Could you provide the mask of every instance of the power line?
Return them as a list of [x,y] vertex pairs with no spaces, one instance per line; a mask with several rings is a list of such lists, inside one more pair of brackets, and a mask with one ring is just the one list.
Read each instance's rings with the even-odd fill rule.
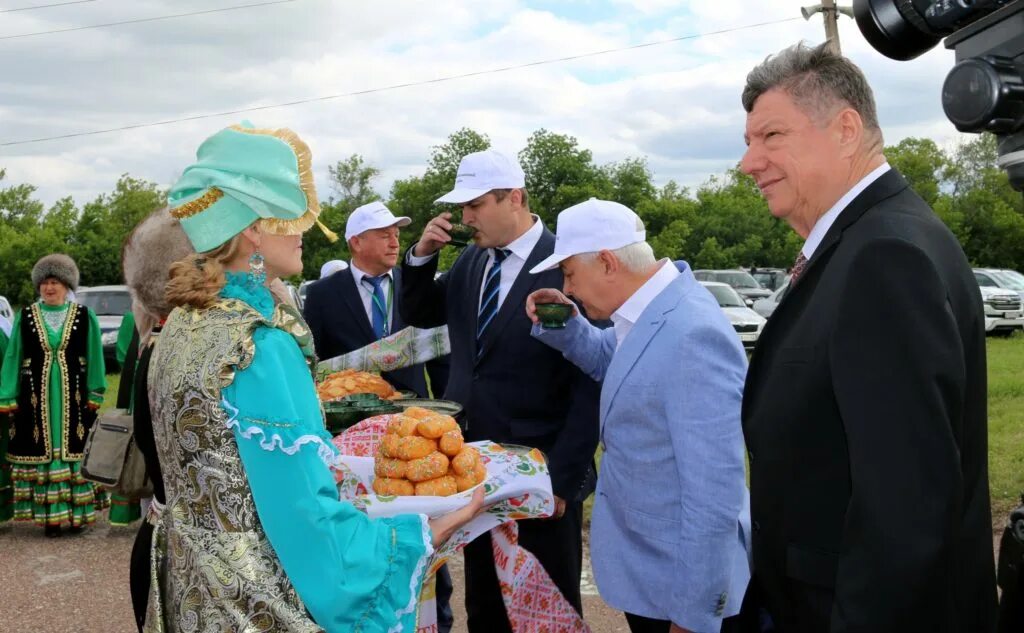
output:
[[75,0],[73,1],[50,4],[30,6],[11,9],[4,9],[0,10],[0,13],[4,13],[24,11],[64,6],[77,4],[90,3],[98,0]]
[[100,24],[75,27],[6,36],[1,36],[0,40],[18,39],[50,34],[71,32],[97,28],[101,28],[166,20],[192,16],[272,5],[295,2],[299,0],[273,0],[264,2],[221,8],[190,12],[186,13],[145,18]]
[[96,135],[143,128],[162,126],[171,124],[293,106],[348,97],[358,96],[426,85],[443,83],[478,76],[493,74],[621,52],[663,45],[688,40],[769,26],[795,21],[801,19],[797,17],[752,24],[709,32],[644,43],[628,46],[556,58],[542,60],[414,82],[405,83],[273,104],[213,113],[202,114],[154,122],[135,124],[112,128],[15,141],[0,142],[0,147],[19,145]]

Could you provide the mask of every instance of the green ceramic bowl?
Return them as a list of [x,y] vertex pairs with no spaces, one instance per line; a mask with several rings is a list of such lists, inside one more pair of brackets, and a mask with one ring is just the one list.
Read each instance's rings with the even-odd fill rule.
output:
[[333,434],[337,434],[367,418],[379,415],[398,413],[402,411],[402,408],[379,400],[377,404],[368,405],[340,402],[328,403],[324,404],[326,427]]
[[573,307],[569,304],[557,303],[540,303],[535,306],[537,315],[541,322],[542,327],[549,329],[557,329],[564,328],[573,311]]
[[354,405],[372,406],[383,401],[381,399],[377,394],[371,393],[358,393],[343,397],[340,401]]
[[456,222],[452,226],[448,233],[451,238],[449,245],[459,247],[466,247],[477,231],[474,227]]

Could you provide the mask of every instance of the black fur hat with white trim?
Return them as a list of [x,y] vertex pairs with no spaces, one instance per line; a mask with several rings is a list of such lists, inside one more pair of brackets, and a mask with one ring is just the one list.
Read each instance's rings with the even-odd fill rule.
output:
[[55,278],[72,291],[77,289],[80,277],[78,267],[72,258],[63,254],[52,254],[43,257],[34,265],[31,275],[33,285],[37,290],[46,279]]

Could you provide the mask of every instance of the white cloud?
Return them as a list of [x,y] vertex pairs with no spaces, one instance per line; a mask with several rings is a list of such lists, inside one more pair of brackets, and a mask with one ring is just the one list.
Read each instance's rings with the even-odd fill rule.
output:
[[[432,79],[700,33],[800,15],[792,0],[761,0],[753,13],[751,1],[579,0],[564,3],[499,0],[487,3],[399,0],[377,4],[302,0],[294,3],[149,23],[0,41],[0,94],[0,142],[71,133],[319,97]],[[573,135],[603,163],[646,154],[659,182],[698,183],[739,160],[744,116],[738,100],[747,71],[768,54],[801,39],[820,41],[823,32],[820,17],[560,63],[227,117],[212,118],[101,135],[0,148],[0,167],[7,168],[7,182],[31,182],[47,204],[69,194],[80,204],[110,190],[122,172],[169,186],[207,135],[244,117],[262,126],[291,126],[311,144],[324,198],[328,165],[356,152],[383,171],[377,187],[384,194],[394,179],[421,173],[432,147],[463,126],[488,134],[497,145],[515,152],[538,127]],[[941,49],[904,64],[888,61],[865,44],[851,19],[842,18],[841,35],[845,52],[863,67],[875,89],[888,142],[910,135],[928,135],[945,144],[956,135],[939,108],[939,89],[953,57]],[[4,35],[215,8],[198,0],[149,0],[128,4],[102,3],[10,14],[0,31]]]

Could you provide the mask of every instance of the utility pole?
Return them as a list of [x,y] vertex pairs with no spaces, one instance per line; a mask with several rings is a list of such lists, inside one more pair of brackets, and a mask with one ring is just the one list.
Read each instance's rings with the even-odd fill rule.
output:
[[822,0],[822,10],[825,28],[826,40],[831,43],[833,51],[838,55],[842,55],[838,27],[838,12],[835,0]]
[[836,0],[824,0],[819,4],[802,7],[801,14],[806,20],[810,20],[812,16],[818,13],[822,13],[825,26],[826,40],[835,53],[841,54],[841,49],[838,28],[838,15],[842,14],[852,18],[854,14],[852,8],[848,6],[837,6]]

